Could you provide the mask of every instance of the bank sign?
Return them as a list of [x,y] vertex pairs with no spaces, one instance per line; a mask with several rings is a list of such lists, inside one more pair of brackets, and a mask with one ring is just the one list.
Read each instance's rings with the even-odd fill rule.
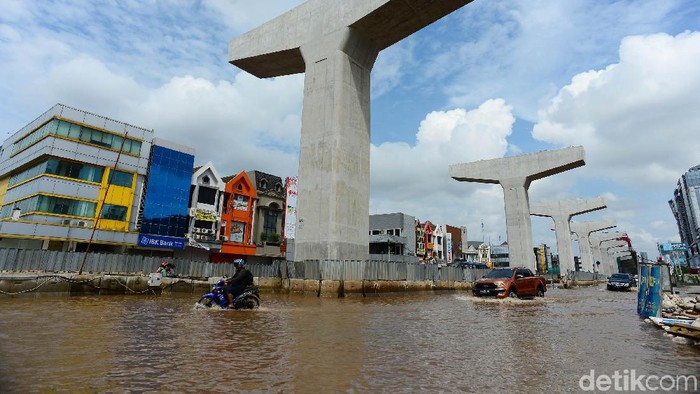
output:
[[160,236],[139,234],[138,239],[138,246],[143,247],[155,248],[170,249],[183,250],[185,247],[185,239],[181,238],[168,237]]

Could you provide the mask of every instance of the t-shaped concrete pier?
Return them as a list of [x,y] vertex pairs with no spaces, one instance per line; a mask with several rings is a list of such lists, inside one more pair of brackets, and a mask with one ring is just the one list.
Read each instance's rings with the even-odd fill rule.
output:
[[369,166],[370,144],[370,73],[379,51],[397,42],[470,2],[472,0],[380,0],[342,1],[310,0],[234,40],[229,43],[229,62],[260,78],[272,77],[305,72],[305,80],[299,167],[297,221],[294,260],[323,259],[367,259],[369,255]]
[[603,250],[606,262],[609,270],[609,274],[613,273],[618,272],[618,268],[616,259],[614,255],[614,252],[623,250],[627,251],[629,250],[629,246],[626,242],[617,240],[611,240],[601,243],[601,249]]
[[509,248],[509,259],[512,266],[526,266],[534,271],[536,269],[532,243],[532,235],[528,191],[530,185],[532,181],[585,165],[585,155],[583,147],[578,146],[552,151],[546,151],[524,155],[466,163],[449,165],[449,173],[452,178],[459,181],[498,184],[502,186],[504,191],[507,234],[507,240]]
[[603,254],[602,245],[605,242],[612,242],[621,237],[626,237],[626,233],[622,232],[594,232],[589,235],[589,241],[591,245],[594,261],[601,261],[601,273],[609,275],[614,272],[614,268],[607,254]]
[[564,275],[571,271],[575,271],[574,260],[574,256],[572,247],[570,221],[573,216],[595,211],[608,207],[602,197],[597,198],[565,200],[534,203],[530,205],[530,214],[536,216],[551,217],[554,221],[559,259],[560,273]]
[[589,235],[594,232],[616,227],[616,223],[611,221],[592,221],[588,222],[571,222],[571,231],[576,234],[579,244],[579,248],[581,259],[583,269],[591,269],[597,272],[597,267],[594,267],[594,263],[592,259],[591,245],[589,239]]

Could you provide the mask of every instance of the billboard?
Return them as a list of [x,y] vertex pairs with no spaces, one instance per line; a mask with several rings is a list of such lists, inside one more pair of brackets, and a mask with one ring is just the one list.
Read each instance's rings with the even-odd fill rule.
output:
[[673,266],[683,266],[688,265],[686,257],[686,251],[688,251],[688,247],[685,243],[671,242],[659,244],[659,250],[665,261]]
[[662,253],[667,253],[679,251],[688,251],[688,247],[685,243],[673,242],[667,242],[659,245],[660,251]]
[[285,218],[284,237],[288,239],[295,239],[295,230],[297,218],[297,196],[298,192],[297,185],[298,180],[297,177],[286,177]]
[[230,241],[239,243],[243,243],[244,239],[244,237],[245,223],[240,222],[236,222],[234,221],[231,226]]
[[446,251],[447,255],[446,258],[447,264],[451,264],[453,259],[452,256],[452,234],[447,232],[446,237]]

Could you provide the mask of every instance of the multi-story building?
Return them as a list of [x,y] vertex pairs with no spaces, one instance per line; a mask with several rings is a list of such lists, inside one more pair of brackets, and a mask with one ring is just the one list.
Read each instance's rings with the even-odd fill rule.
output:
[[[509,248],[507,242],[504,242],[500,245],[490,246],[491,260],[494,267],[506,267],[510,266],[509,255]],[[517,265],[519,263],[515,262],[513,263]]]
[[204,259],[214,262],[230,262],[239,257],[244,257],[251,261],[267,261],[271,258],[284,258],[284,254],[281,250],[282,242],[281,234],[283,227],[284,188],[280,177],[256,171],[241,172],[234,176],[221,177],[210,161],[206,165],[194,169],[191,180],[191,193],[189,215],[188,247],[185,253],[189,258]]
[[390,214],[384,214],[370,215],[369,220],[369,249],[370,259],[375,260],[397,261],[410,262],[417,262],[416,251],[416,234],[415,217],[401,213],[392,213]]
[[187,253],[191,258],[196,259],[210,260],[212,255],[219,252],[221,245],[220,237],[221,218],[224,202],[224,192],[226,184],[210,161],[204,165],[193,169],[191,177],[188,220],[188,245],[192,247]]
[[479,247],[483,244],[481,241],[463,241],[463,248],[466,242],[466,249],[463,249],[464,255],[464,260],[472,262],[480,262],[479,253]]
[[257,192],[252,182],[248,177],[246,173],[242,171],[237,175],[223,178],[226,183],[222,216],[222,221],[219,238],[222,242],[221,253],[225,254],[230,256],[230,261],[237,257],[244,256],[254,256],[256,253],[256,246],[253,242],[253,231],[252,226],[254,222],[254,218],[253,214],[257,201]]
[[433,255],[440,265],[445,262],[445,233],[443,225],[435,225],[433,236]]
[[535,255],[537,271],[540,273],[552,272],[552,257],[550,249],[546,244],[542,244],[537,247],[533,248]]
[[422,223],[417,218],[416,223],[416,254],[421,262],[435,262],[436,256],[434,248],[434,244],[435,238],[434,233],[436,226],[429,221]]
[[0,149],[0,238],[0,247],[80,251],[84,250],[121,252],[137,244],[139,206],[150,155],[153,131],[66,106],[57,104],[8,138]]
[[284,253],[281,248],[282,246],[282,235],[284,227],[284,209],[286,196],[282,179],[278,176],[273,175],[258,171],[248,171],[246,174],[254,186],[258,198],[254,207],[252,227],[253,241],[257,246],[256,255],[271,258],[284,258]]
[[446,234],[449,234],[449,240],[446,244],[446,260],[448,264],[450,264],[455,261],[466,260],[464,250],[468,249],[466,244],[467,240],[466,236],[467,232],[466,227],[457,227],[446,225],[445,230]]
[[698,243],[700,240],[700,165],[688,169],[686,173],[682,175],[678,181],[674,194],[673,199],[669,201],[669,205],[676,220],[680,236],[682,242],[689,246],[689,252],[691,257],[700,254]]
[[186,235],[189,230],[188,213],[194,153],[193,149],[175,144],[155,137],[151,149],[148,170],[137,223],[139,230],[137,249],[148,249],[150,254],[158,254],[167,255],[173,251],[185,249],[188,242]]

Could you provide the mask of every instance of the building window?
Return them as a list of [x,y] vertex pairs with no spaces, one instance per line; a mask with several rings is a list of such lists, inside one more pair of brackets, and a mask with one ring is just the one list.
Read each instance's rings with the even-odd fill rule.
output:
[[244,211],[248,210],[248,202],[249,198],[246,196],[236,194],[234,197],[233,204],[233,209],[236,210],[240,210]]
[[8,183],[8,187],[10,187],[42,174],[48,174],[77,179],[96,183],[100,182],[103,174],[103,169],[100,167],[74,162],[51,158],[22,172],[12,175]]
[[104,219],[122,221],[126,221],[126,217],[128,208],[127,207],[109,204],[105,204],[102,209],[101,218]]
[[115,170],[110,170],[109,184],[125,187],[131,187],[133,179],[133,174],[126,172]]
[[380,235],[382,233],[381,230],[372,230],[371,233],[371,235]]
[[263,190],[266,190],[268,186],[268,183],[266,179],[261,179],[259,183],[259,188]]
[[12,210],[16,207],[20,208],[23,213],[33,212],[64,215],[92,218],[95,216],[96,203],[92,202],[52,196],[36,195],[35,196],[3,206],[0,212],[0,216],[5,217],[11,216]]
[[277,211],[269,209],[264,209],[264,224],[263,229],[264,233],[270,234],[277,233],[277,219],[278,215]]
[[15,185],[25,181],[39,175],[46,173],[47,162],[43,162],[19,173],[12,175],[8,183],[8,187],[11,187]]
[[200,228],[211,229],[212,227],[213,222],[202,220],[195,220],[194,227]]
[[231,201],[231,194],[227,192],[225,192],[223,193],[223,197],[222,212],[224,213],[228,213],[228,211],[232,208],[228,206]]
[[277,183],[275,186],[275,191],[279,193],[282,193],[282,185],[281,183]]
[[126,153],[139,156],[141,148],[141,142],[114,134],[71,123],[63,120],[53,119],[27,135],[13,145],[12,153],[13,155],[37,142],[47,135],[54,135],[80,141],[118,151],[120,150]]
[[94,202],[90,202],[50,196],[39,195],[37,210],[41,212],[50,213],[55,213],[74,216],[89,217],[95,217],[96,204]]
[[204,204],[214,205],[216,200],[217,189],[206,187],[200,187],[199,189],[197,201]]

